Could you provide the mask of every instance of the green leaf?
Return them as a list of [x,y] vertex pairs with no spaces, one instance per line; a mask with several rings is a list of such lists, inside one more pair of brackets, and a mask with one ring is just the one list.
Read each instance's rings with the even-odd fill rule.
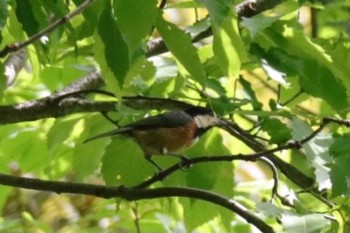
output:
[[4,92],[7,87],[7,78],[5,74],[5,72],[4,63],[0,63],[0,102],[1,102],[4,96]]
[[345,156],[350,156],[350,142],[349,144],[350,138],[350,133],[349,133],[342,135],[342,136],[335,139],[329,150],[331,155],[336,158],[338,157]]
[[125,85],[123,91],[123,95],[135,95],[135,93],[143,93],[147,92],[154,81],[155,73],[156,75],[156,70],[152,63],[147,60],[148,59],[143,58],[139,58],[138,60],[134,62],[129,71],[125,80]]
[[348,133],[335,139],[333,143],[330,147],[330,154],[335,158],[333,163],[331,165],[331,170],[330,174],[332,182],[332,196],[335,197],[341,195],[350,195],[350,172],[349,168],[350,160],[350,144],[349,142],[350,138],[350,134]]
[[231,9],[230,8],[231,1],[229,0],[219,0],[215,1],[207,0],[198,0],[198,2],[204,5],[205,5],[209,12],[211,18],[214,23],[214,24],[219,25],[223,22],[229,13]]
[[131,1],[127,0],[116,0],[115,3],[115,7],[117,18],[117,23],[123,35],[129,46],[129,50],[132,52],[139,46],[144,38],[149,35],[156,20],[157,12],[157,0],[135,0]]
[[284,232],[287,233],[311,233],[320,232],[330,225],[330,224],[329,220],[326,220],[324,216],[321,214],[312,214],[301,216],[299,216],[291,214],[283,214],[281,218],[282,224],[285,230]]
[[[7,17],[8,19],[8,14],[7,1],[0,1],[0,30],[2,30],[6,23]],[[0,42],[1,44],[1,39]]]
[[156,172],[156,168],[152,165],[144,158],[143,153],[136,143],[129,139],[122,136],[116,136],[112,141],[107,147],[102,160],[102,172],[104,180],[107,185],[113,185],[122,184],[128,186],[136,185],[144,180],[149,176],[154,174]]
[[347,97],[346,89],[341,82],[338,81],[330,71],[315,61],[308,60],[304,60],[302,64],[301,71],[303,72],[300,80],[300,84],[306,92],[316,97],[319,97],[327,101],[330,106],[335,110],[343,110],[348,108],[349,104]]
[[[16,15],[24,30],[29,36],[31,36],[38,32],[40,28],[40,24],[36,18],[34,14],[34,11],[31,4],[31,1],[27,0],[23,1],[24,0],[16,0]],[[40,7],[38,10],[40,11]]]
[[237,77],[241,67],[241,63],[247,61],[247,54],[242,41],[239,34],[238,23],[237,16],[233,12],[230,7],[231,1],[227,0],[220,0],[216,1],[206,0],[202,0],[198,1],[205,5],[208,9],[212,21],[213,35],[214,36],[213,47],[214,53],[219,62],[220,65],[225,74],[231,77]]
[[281,144],[286,142],[292,138],[291,131],[291,129],[287,127],[287,125],[283,123],[278,119],[274,118],[269,118],[264,120],[261,126],[262,130],[266,131],[269,135],[271,137],[269,142],[272,144]]
[[[350,171],[349,167],[350,161],[350,157],[349,155],[345,155],[340,157],[335,158],[335,160],[333,164],[331,164],[331,168],[330,175],[332,183],[332,197],[336,197],[342,195],[350,195]],[[346,143],[349,144],[349,142]]]
[[240,76],[238,81],[242,86],[246,94],[250,99],[252,101],[253,109],[256,110],[261,110],[262,108],[262,104],[259,102],[255,92],[252,87],[251,83],[250,83],[241,76]]
[[275,7],[272,9],[267,10],[260,14],[256,15],[255,16],[246,18],[247,17],[242,17],[241,24],[249,30],[252,38],[254,38],[258,33],[262,31],[266,28],[270,26],[275,22],[285,15],[295,11],[298,10],[299,6],[295,1],[286,1],[279,4]]
[[83,133],[81,135],[81,141],[76,144],[72,160],[72,166],[75,173],[75,178],[79,181],[83,180],[90,175],[97,171],[100,166],[101,159],[104,153],[106,146],[110,141],[110,138],[107,137],[102,139],[92,141],[87,143],[83,143],[83,141],[97,134],[104,132],[113,128],[105,119],[100,116],[95,116],[86,119],[86,121]]
[[[99,19],[97,27],[97,33],[99,38],[95,37],[97,46],[95,46],[96,56],[95,56],[101,67],[102,74],[106,74],[105,78],[116,86],[122,87],[124,83],[124,79],[129,69],[129,53],[127,43],[125,42],[119,29],[115,19],[112,14],[112,9],[106,0],[106,5]],[[119,85],[115,85],[115,81],[111,80],[113,76],[117,80]]]
[[257,34],[261,31],[270,26],[281,17],[277,16],[272,16],[261,14],[260,14],[253,17],[248,18],[244,17],[243,16],[241,24],[248,29],[251,35],[252,39],[254,39]]
[[[42,82],[47,88],[53,92],[60,89],[63,85],[64,86],[68,85],[74,81],[77,77],[85,75],[86,73],[81,71],[81,70],[74,68],[76,67],[66,66],[49,66],[45,67],[42,69],[40,78]],[[66,58],[67,61],[70,58]]]
[[196,48],[192,44],[190,36],[178,28],[174,25],[170,23],[165,21],[161,16],[157,18],[156,26],[164,41],[170,51],[191,76],[192,78],[203,86],[205,82],[206,77],[203,66],[200,61]]
[[[102,9],[104,9],[104,1],[93,1],[90,5],[90,6],[85,9],[82,13],[84,20],[77,28],[76,26],[76,36],[77,36],[76,40],[82,39],[86,37],[92,36],[97,26],[96,26],[98,22],[100,13],[101,13]],[[73,1],[77,7],[78,6],[84,1],[79,0],[75,0]]]
[[48,132],[47,135],[47,146],[49,151],[54,149],[56,147],[61,145],[72,133],[73,128],[76,123],[77,123],[77,119],[56,119],[55,122]]
[[[328,149],[332,143],[333,140],[331,136],[326,134],[319,134],[311,140],[305,144],[303,146],[309,165],[315,169],[315,173],[316,179],[319,185],[319,190],[330,188],[331,186],[331,182],[329,174],[330,170],[326,165],[332,161],[331,157],[330,157]],[[307,137],[313,132],[310,126],[304,122],[295,118],[292,122],[292,129],[293,139],[297,140],[301,140]]]
[[48,156],[45,138],[40,135],[44,130],[40,127],[31,127],[33,128],[21,129],[16,132],[11,132],[13,133],[12,137],[3,138],[1,141],[0,151],[7,156],[3,162],[11,162],[15,161],[19,166],[20,169],[25,172],[38,172],[39,174],[42,169],[46,167],[47,163]]
[[231,12],[223,22],[219,25],[213,25],[214,38],[213,45],[214,54],[220,62],[219,63],[221,67],[226,74],[231,77],[237,77],[241,67],[241,63],[248,60],[246,51],[244,47],[243,42],[239,34],[238,25],[238,20]]
[[279,68],[284,67],[285,70],[291,70],[300,75],[300,84],[307,93],[323,99],[335,110],[339,111],[344,110],[349,106],[350,84],[344,69],[339,69],[339,65],[335,65],[331,60],[330,56],[326,53],[324,49],[306,37],[304,33],[301,31],[283,24],[276,23],[271,27],[267,29],[257,37],[257,41],[268,51],[268,55],[263,57],[268,60],[269,64],[274,64],[270,57],[274,58],[275,64],[279,64]]
[[[188,186],[214,192],[229,197],[233,196],[233,163],[203,163],[201,164],[197,164],[189,169],[189,170],[186,174],[186,181]],[[232,220],[232,214],[223,208],[217,208],[210,203],[194,200],[189,201],[184,199],[180,201],[184,206],[185,222],[190,231],[200,225],[215,217],[220,216],[226,228],[229,229],[230,223]],[[187,156],[192,158],[207,155],[212,156],[225,154],[229,153],[228,149],[222,144],[223,138],[216,130],[212,130],[205,135],[204,135],[194,147],[185,153]]]

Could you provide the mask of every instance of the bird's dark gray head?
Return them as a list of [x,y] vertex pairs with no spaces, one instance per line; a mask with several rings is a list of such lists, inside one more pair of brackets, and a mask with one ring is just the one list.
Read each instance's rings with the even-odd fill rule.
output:
[[215,116],[215,113],[210,109],[202,107],[193,106],[193,107],[186,109],[185,112],[193,117],[200,115],[204,115]]

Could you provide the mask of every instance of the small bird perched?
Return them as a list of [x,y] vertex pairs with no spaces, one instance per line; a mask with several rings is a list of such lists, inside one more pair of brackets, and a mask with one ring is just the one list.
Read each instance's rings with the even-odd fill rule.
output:
[[183,158],[184,159],[186,157],[173,154],[175,153],[188,148],[194,144],[198,139],[202,135],[208,130],[214,126],[219,126],[226,123],[215,116],[217,115],[211,110],[207,108],[194,106],[183,110],[179,110],[145,118],[122,127],[93,137],[86,140],[84,143],[100,138],[109,136],[122,135],[128,137],[133,138],[140,147],[144,153],[145,158],[160,170],[162,170],[150,157],[154,155],[171,155]]

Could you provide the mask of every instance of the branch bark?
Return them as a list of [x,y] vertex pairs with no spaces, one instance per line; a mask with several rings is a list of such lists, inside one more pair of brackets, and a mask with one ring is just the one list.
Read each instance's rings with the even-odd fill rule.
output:
[[71,84],[71,85],[52,95],[39,99],[13,105],[4,105],[0,106],[0,125],[41,119],[51,117],[58,117],[81,112],[92,112],[111,111],[115,111],[115,102],[111,101],[107,102],[97,102],[84,99],[80,96],[68,96],[68,98],[62,98],[69,94],[77,90],[84,90],[97,89],[104,85],[103,79],[101,77],[99,72],[95,71]]
[[144,189],[128,188],[124,186],[108,186],[87,184],[55,181],[46,181],[38,179],[12,176],[0,173],[0,184],[15,187],[36,190],[54,192],[59,194],[64,193],[90,195],[105,198],[115,198],[117,197],[125,199],[129,201],[169,197],[186,197],[199,199],[213,203],[223,207],[239,215],[264,233],[271,233],[275,231],[272,228],[254,214],[250,213],[243,205],[233,200],[214,193],[198,189],[177,187],[172,187],[149,189]]

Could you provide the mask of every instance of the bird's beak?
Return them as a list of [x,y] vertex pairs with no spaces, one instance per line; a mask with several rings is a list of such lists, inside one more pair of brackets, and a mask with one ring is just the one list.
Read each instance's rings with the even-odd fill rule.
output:
[[215,125],[221,127],[219,126],[223,126],[227,125],[226,121],[223,120],[219,118],[215,118]]

